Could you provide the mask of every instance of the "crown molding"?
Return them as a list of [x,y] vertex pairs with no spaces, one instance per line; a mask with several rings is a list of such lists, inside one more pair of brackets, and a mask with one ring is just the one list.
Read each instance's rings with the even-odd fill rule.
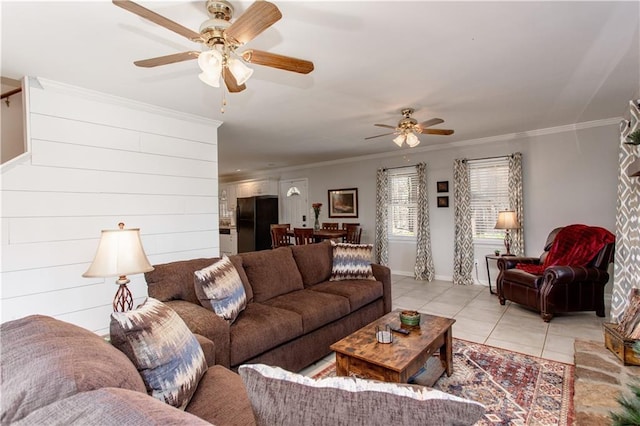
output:
[[[476,146],[519,139],[580,130],[611,125],[618,125],[622,117],[613,117],[609,118],[572,124],[540,129],[467,140],[434,145],[430,145],[411,149],[411,153],[435,151],[450,149],[460,147]],[[402,152],[389,152],[359,156],[327,161],[287,167],[270,169],[264,169],[252,172],[250,175],[244,174],[220,176],[224,182],[235,182],[241,180],[250,180],[259,177],[272,176],[278,173],[297,171],[302,169],[322,167],[375,159],[406,156],[406,152]]]
[[170,109],[101,92],[51,80],[39,77],[33,77],[28,77],[31,87],[40,89],[55,90],[65,93],[70,93],[76,96],[90,100],[98,100],[102,102],[137,110],[151,113],[194,123],[210,126],[220,127],[223,123],[222,121],[191,114]]

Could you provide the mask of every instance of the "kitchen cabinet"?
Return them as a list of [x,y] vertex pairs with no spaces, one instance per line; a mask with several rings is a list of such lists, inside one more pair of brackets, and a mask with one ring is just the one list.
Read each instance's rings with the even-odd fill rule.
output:
[[221,229],[220,238],[220,255],[225,255],[229,256],[237,254],[237,234],[235,229],[228,229],[229,233],[230,234],[222,233],[228,231],[225,229]]
[[262,180],[259,180],[243,182],[236,184],[236,192],[237,198],[243,198],[255,196],[266,195],[278,195],[278,181],[271,179],[266,179]]

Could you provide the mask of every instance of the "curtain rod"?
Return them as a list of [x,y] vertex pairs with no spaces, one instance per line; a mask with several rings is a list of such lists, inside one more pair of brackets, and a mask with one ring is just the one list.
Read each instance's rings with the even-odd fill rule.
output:
[[412,165],[401,166],[391,167],[383,167],[383,169],[384,171],[396,169],[412,167],[417,167],[418,165],[419,164],[414,164]]
[[463,159],[464,162],[472,161],[476,161],[501,158],[513,157],[516,154],[509,154],[507,155],[494,156],[477,158],[467,159]]

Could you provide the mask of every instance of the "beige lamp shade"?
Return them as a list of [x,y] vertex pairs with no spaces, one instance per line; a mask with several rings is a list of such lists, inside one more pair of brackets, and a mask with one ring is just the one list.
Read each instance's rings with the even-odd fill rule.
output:
[[494,229],[517,229],[521,227],[518,221],[517,216],[515,211],[500,211],[498,217],[497,222]]
[[129,229],[107,230],[101,230],[101,237],[97,251],[94,259],[88,270],[81,276],[85,277],[103,277],[122,276],[147,272],[152,271],[154,268],[149,262],[143,248],[138,227]]

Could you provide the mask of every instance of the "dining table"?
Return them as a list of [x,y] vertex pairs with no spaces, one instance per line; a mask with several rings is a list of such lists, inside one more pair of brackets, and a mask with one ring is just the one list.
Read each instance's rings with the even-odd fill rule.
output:
[[[342,229],[320,229],[318,230],[314,230],[313,235],[315,241],[319,242],[326,239],[341,239],[347,235],[347,231]],[[293,238],[294,234],[294,230],[292,228],[287,230],[287,235]]]

